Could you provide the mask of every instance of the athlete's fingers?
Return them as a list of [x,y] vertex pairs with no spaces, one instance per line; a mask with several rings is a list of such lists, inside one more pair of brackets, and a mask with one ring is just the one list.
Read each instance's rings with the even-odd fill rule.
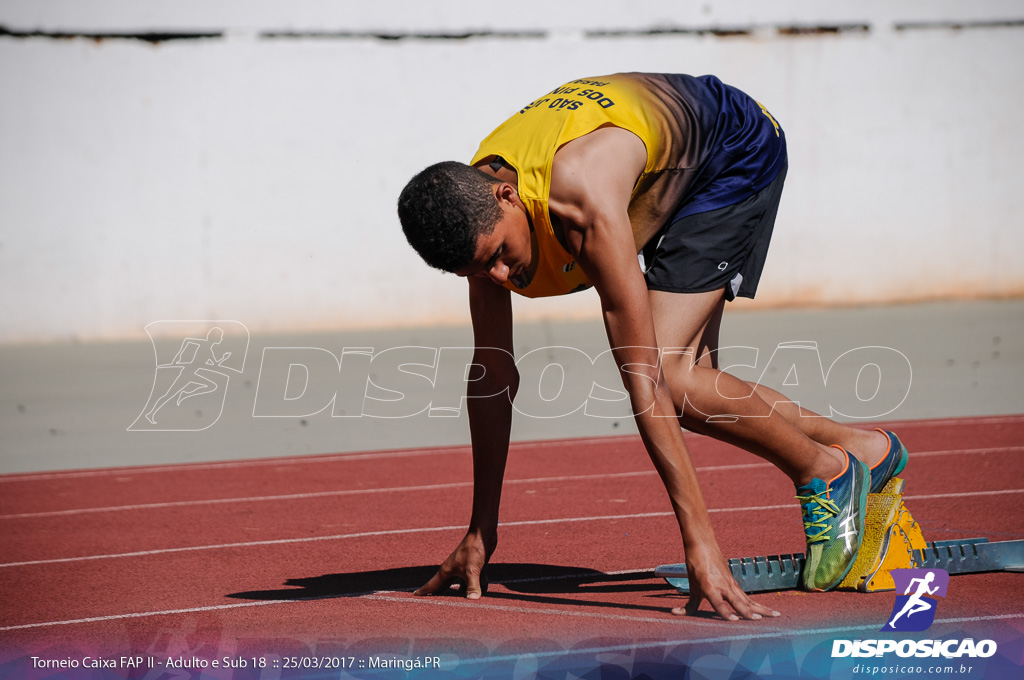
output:
[[698,612],[703,596],[699,585],[695,580],[690,583],[690,596],[684,607],[672,609],[672,613],[678,615],[693,616]]
[[760,620],[764,615],[771,616],[771,611],[751,600],[735,581],[732,581],[730,585],[723,594],[728,603],[737,614],[743,618],[749,620]]
[[774,617],[780,616],[779,612],[761,604],[750,598],[748,594],[744,592],[737,582],[733,582],[731,586],[724,595],[736,612],[745,619],[751,619],[755,620],[765,616]]
[[441,568],[425,585],[414,591],[414,595],[427,595],[432,594],[439,590],[449,578],[449,574],[443,573],[445,569]]
[[482,589],[480,583],[479,575],[471,572],[467,574],[466,585],[466,598],[472,600],[479,599],[482,595]]
[[466,572],[465,586],[466,597],[473,600],[480,599],[486,591],[487,587],[486,568],[482,568],[470,567]]
[[719,616],[724,620],[733,621],[739,620],[739,617],[730,609],[729,604],[721,595],[711,596],[706,596],[699,586],[695,581],[691,581],[691,595],[686,605],[682,608],[673,608],[672,613],[676,615],[681,615],[692,616],[697,614],[702,601],[706,599]]
[[692,593],[686,604],[682,607],[672,608],[672,614],[679,616],[692,616],[697,614],[703,597]]
[[739,616],[734,612],[727,601],[720,595],[715,595],[717,596],[707,598],[712,607],[719,615],[723,620],[730,621],[735,621],[739,620]]
[[741,617],[748,620],[758,620],[762,618],[762,614],[758,612],[751,601],[743,595],[742,590],[738,597],[733,591],[727,595],[728,602],[736,613]]
[[713,591],[707,593],[696,579],[691,579],[691,596],[685,608],[687,615],[695,615],[698,611],[702,600],[706,599],[719,616],[724,620],[729,621],[737,621],[739,618],[729,607],[727,603],[720,593]]
[[[742,601],[751,612],[762,617],[777,617],[781,616],[780,612],[774,610],[767,606],[763,605],[752,599],[744,593],[742,595]],[[736,606],[734,603],[734,609]]]

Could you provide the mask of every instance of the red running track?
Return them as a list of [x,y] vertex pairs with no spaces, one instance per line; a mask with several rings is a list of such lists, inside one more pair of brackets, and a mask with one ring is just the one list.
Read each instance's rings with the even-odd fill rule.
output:
[[[426,598],[411,595],[462,537],[471,501],[471,459],[467,447],[5,476],[0,477],[1,662],[28,654],[52,656],[86,650],[98,654],[243,654],[258,649],[312,653],[356,645],[428,648],[439,639],[471,656],[515,652],[603,639],[627,642],[797,635],[826,626],[858,626],[877,631],[893,607],[894,594],[773,592],[756,598],[784,614],[779,620],[729,623],[709,614],[689,619],[669,614],[684,601],[650,571],[657,565],[682,561],[681,545],[666,495],[637,437],[513,444],[506,476],[499,547],[490,569],[491,587],[485,599],[471,604],[455,594]],[[910,449],[905,500],[929,540],[986,537],[992,540],[1024,539],[1024,416],[891,423]],[[687,436],[722,550],[730,557],[803,551],[800,513],[790,482],[773,467],[748,454],[708,438]],[[1024,591],[1019,573],[953,576],[939,619],[963,626],[998,620],[1024,632]]]

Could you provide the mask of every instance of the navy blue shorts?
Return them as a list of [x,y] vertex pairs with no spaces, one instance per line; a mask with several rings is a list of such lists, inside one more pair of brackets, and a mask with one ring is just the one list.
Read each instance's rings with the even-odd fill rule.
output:
[[648,289],[676,293],[701,293],[724,289],[726,300],[732,300],[738,296],[754,298],[767,254],[788,167],[785,163],[770,184],[751,197],[726,207],[684,216],[673,221],[652,238],[641,250],[641,261]]

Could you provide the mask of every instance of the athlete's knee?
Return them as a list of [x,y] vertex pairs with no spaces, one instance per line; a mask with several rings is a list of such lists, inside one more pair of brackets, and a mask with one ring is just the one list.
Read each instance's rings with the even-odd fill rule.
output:
[[662,354],[661,362],[662,374],[673,395],[673,400],[679,403],[682,396],[694,387],[693,364],[692,355],[669,351]]
[[660,357],[662,371],[666,377],[670,377],[674,381],[688,381],[695,366],[695,356],[693,348],[666,348],[661,350]]

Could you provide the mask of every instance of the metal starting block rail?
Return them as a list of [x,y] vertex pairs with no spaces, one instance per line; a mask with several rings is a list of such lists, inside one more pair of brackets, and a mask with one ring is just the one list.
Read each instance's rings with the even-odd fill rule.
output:
[[921,568],[931,568],[942,569],[951,574],[977,573],[991,571],[1024,571],[1024,540],[989,542],[985,537],[963,541],[940,541],[929,544],[927,550],[914,552],[915,564]]
[[[764,556],[729,559],[728,564],[733,576],[744,592],[751,593],[769,591],[790,590],[798,587],[805,560],[803,552],[797,554]],[[686,564],[659,565],[655,570],[655,575],[664,578],[682,594],[689,594],[689,584]]]
[[[929,543],[925,551],[915,551],[915,563],[907,567],[945,569],[950,575],[999,571],[1024,571],[1024,540],[992,542],[985,538],[974,538],[961,541],[952,540]],[[797,589],[800,583],[800,575],[805,562],[805,554],[797,554],[762,556],[730,559],[728,563],[734,577],[745,592],[750,593]],[[689,594],[689,584],[685,564],[661,565],[655,569],[655,575],[664,578],[682,594]]]
[[[869,494],[862,542],[856,559],[847,576],[836,588],[843,590],[873,592],[893,590],[895,586],[890,571],[899,568],[944,568],[950,575],[999,571],[1024,571],[1024,540],[991,542],[986,538],[925,542],[918,525],[901,500],[905,481],[894,477],[879,494]],[[799,588],[806,555],[798,553],[729,559],[728,564],[733,576],[744,591],[748,593],[794,589]],[[682,594],[690,593],[686,564],[661,565],[655,569],[655,575],[664,578]]]

